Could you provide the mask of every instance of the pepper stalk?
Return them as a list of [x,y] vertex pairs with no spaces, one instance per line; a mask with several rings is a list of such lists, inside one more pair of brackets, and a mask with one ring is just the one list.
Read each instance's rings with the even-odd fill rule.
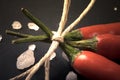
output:
[[96,51],[96,46],[98,41],[97,41],[96,37],[94,37],[91,39],[82,40],[76,41],[68,41],[67,43],[72,46],[80,49],[88,49]]
[[43,23],[37,18],[30,13],[27,9],[21,8],[21,12],[22,11],[25,16],[26,14],[26,18],[27,17],[40,27],[46,34],[47,36],[51,38],[53,34],[52,33],[50,29]]
[[71,62],[73,62],[73,61],[76,56],[76,54],[80,52],[80,50],[69,45],[70,44],[64,43],[60,43],[60,46],[61,48],[65,53],[68,57]]

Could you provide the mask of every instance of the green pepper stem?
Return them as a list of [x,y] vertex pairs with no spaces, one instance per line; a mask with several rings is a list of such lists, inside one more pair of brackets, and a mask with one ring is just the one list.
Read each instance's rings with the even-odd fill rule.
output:
[[4,31],[8,34],[20,37],[28,37],[33,35],[28,34],[24,34],[22,33],[9,30]]
[[53,34],[52,33],[50,29],[37,18],[32,15],[27,9],[22,8],[21,10],[24,14],[25,15],[32,21],[36,24],[45,32],[47,36],[51,38]]
[[62,49],[66,54],[70,60],[72,62],[74,59],[76,55],[76,54],[80,52],[80,50],[69,45],[65,43],[60,43],[60,46]]
[[46,42],[50,42],[51,41],[48,37],[47,35],[42,35],[34,36],[29,34],[25,34],[13,31],[9,30],[6,30],[6,33],[12,35],[20,37],[23,37],[18,39],[12,40],[13,45],[14,43],[18,43],[31,42],[39,41]]
[[77,40],[81,40],[83,37],[79,29],[75,29],[77,30],[74,30],[70,32],[65,35],[65,40],[73,41]]
[[98,41],[97,40],[95,36],[94,38],[85,40],[75,41],[67,41],[68,44],[74,47],[81,49],[88,49],[96,51],[96,46]]
[[15,43],[19,43],[32,42],[39,41],[46,42],[50,42],[49,38],[45,35],[40,35],[38,36],[32,36],[25,38],[21,38],[13,40],[12,41],[13,45]]

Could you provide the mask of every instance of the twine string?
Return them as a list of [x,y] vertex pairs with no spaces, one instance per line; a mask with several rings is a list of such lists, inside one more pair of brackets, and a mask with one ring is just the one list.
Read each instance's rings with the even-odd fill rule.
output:
[[[54,34],[51,40],[52,40],[51,46],[49,48],[47,52],[38,62],[39,63],[37,63],[31,68],[25,72],[15,77],[10,79],[11,80],[15,80],[25,76],[26,74],[27,76],[25,80],[31,80],[32,77],[44,62],[47,61],[52,54],[57,48],[58,47],[60,42],[64,42],[64,37],[66,34],[67,33],[75,27],[73,26],[75,26],[80,22],[82,18],[86,15],[93,5],[95,1],[96,0],[91,0],[88,6],[87,7],[77,19],[63,31],[65,25],[67,21],[68,13],[71,1],[72,0],[64,0],[64,4],[63,11],[61,18],[61,21],[60,21],[58,29],[56,34]],[[48,71],[50,67],[51,66],[47,65],[46,64],[48,73],[49,74],[49,71]],[[49,80],[49,75],[47,75],[46,76],[46,80]]]

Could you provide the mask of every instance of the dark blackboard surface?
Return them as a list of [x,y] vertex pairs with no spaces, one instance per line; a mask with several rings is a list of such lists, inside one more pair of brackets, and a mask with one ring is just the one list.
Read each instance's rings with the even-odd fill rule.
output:
[[[37,47],[35,51],[36,62],[45,54],[48,49],[50,45],[51,44],[48,44],[40,42],[27,43],[17,44],[11,44],[11,40],[16,38],[16,37],[8,35],[5,32],[6,28],[7,29],[13,30],[12,29],[11,25],[13,21],[19,21],[22,23],[23,27],[21,30],[16,30],[14,31],[36,35],[44,33],[40,30],[36,32],[27,28],[27,23],[31,21],[23,15],[21,11],[21,8],[25,8],[29,10],[31,13],[42,21],[52,30],[57,30],[61,15],[62,11],[63,0],[0,0],[0,33],[3,37],[2,41],[0,43],[0,80],[8,80],[8,79],[21,73],[26,70],[21,71],[16,68],[16,60],[19,55],[29,47],[27,46],[34,43]],[[90,25],[107,23],[116,22],[120,21],[120,0],[96,0],[96,2],[94,6],[89,12],[82,20],[74,29],[85,26]],[[71,69],[70,64],[61,56],[62,50],[60,49],[56,49],[57,57],[51,61],[50,78],[50,80],[65,80],[65,77],[67,74]],[[68,21],[66,26],[73,22],[88,4],[90,0],[72,0],[71,2],[71,6],[70,8]],[[33,80],[44,80],[44,67],[42,66],[41,68],[36,74],[33,78]],[[83,76],[82,78],[81,76],[81,80],[84,80]],[[117,7],[117,11],[116,9]]]

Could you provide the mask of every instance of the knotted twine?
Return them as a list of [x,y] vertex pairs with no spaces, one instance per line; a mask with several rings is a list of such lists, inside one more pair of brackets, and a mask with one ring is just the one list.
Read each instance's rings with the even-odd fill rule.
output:
[[[25,76],[26,74],[27,76],[25,80],[31,80],[32,77],[44,62],[47,61],[48,64],[49,60],[49,58],[52,54],[57,48],[59,46],[59,42],[64,42],[64,37],[66,34],[67,33],[73,29],[75,25],[76,26],[81,20],[88,12],[92,7],[95,2],[95,0],[91,0],[87,7],[79,16],[75,21],[71,24],[63,31],[65,25],[67,21],[67,18],[70,4],[71,0],[64,0],[64,4],[62,16],[61,15],[61,20],[59,24],[59,27],[56,34],[54,36],[53,34],[51,46],[49,48],[46,54],[40,59],[38,63],[36,63],[33,67],[29,69],[25,72],[15,77],[10,79],[11,80],[15,80]],[[49,80],[49,76],[48,74],[45,79],[48,80]],[[46,65],[48,65],[48,69],[49,68],[49,64]],[[46,70],[49,71],[49,70],[50,69]],[[49,72],[47,73],[49,74]]]

